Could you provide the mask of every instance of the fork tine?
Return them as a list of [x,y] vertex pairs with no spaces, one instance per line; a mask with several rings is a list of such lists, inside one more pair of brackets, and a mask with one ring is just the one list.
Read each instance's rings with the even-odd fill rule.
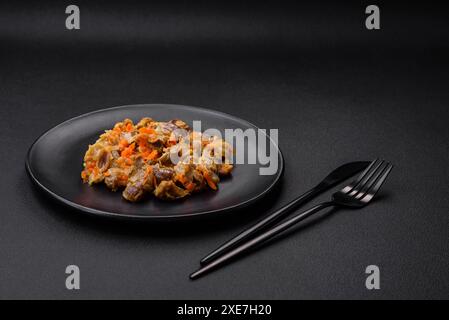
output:
[[346,193],[347,193],[353,190],[360,182],[366,175],[371,169],[375,164],[375,163],[379,161],[379,160],[377,157],[376,159],[372,161],[368,167],[360,174],[356,180],[352,182],[347,186],[342,189],[341,192]]
[[355,186],[354,187],[348,194],[348,195],[353,196],[357,195],[363,187],[363,186],[367,184],[376,172],[381,168],[385,161],[383,160],[379,161],[372,171],[371,169],[370,174],[365,175],[365,177]]
[[376,194],[379,190],[382,185],[391,171],[393,167],[393,165],[389,163],[388,163],[387,167],[384,169],[382,174],[377,180],[377,181],[370,191],[369,189],[367,195],[363,198],[360,200],[366,203],[370,201]]
[[362,183],[360,185],[359,190],[354,190],[358,192],[355,192],[350,195],[353,196],[357,199],[359,199],[366,195],[367,193],[375,183],[382,174],[384,170],[388,167],[389,163],[384,161],[375,169],[375,170],[369,178]]
[[354,185],[352,185],[352,189],[347,193],[349,196],[354,196],[359,193],[361,189],[371,178],[383,164],[384,162],[384,160],[379,160],[381,161],[377,161],[375,165],[373,167],[361,180],[362,181],[358,181],[358,183]]

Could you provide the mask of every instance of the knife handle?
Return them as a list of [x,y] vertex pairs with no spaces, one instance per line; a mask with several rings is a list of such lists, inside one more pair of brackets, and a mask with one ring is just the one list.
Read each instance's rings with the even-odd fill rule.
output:
[[204,257],[200,262],[201,266],[207,264],[221,255],[226,252],[227,252],[249,238],[253,236],[257,233],[272,225],[287,214],[316,195],[317,194],[323,191],[323,187],[320,185],[316,186],[293,200],[282,207],[276,210],[270,214],[236,236],[223,244],[213,251]]

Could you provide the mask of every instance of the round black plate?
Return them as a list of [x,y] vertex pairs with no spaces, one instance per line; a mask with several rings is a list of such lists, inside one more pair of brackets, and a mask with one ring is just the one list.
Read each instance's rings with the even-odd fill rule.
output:
[[193,120],[201,120],[202,130],[209,128],[217,128],[224,134],[224,129],[240,128],[244,131],[249,128],[257,129],[257,127],[246,121],[220,112],[201,108],[178,105],[152,104],[124,106],[101,110],[85,114],[68,120],[49,130],[36,140],[29,150],[26,161],[26,168],[32,179],[36,184],[51,196],[65,204],[87,213],[104,216],[134,219],[151,219],[162,220],[184,218],[234,210],[252,203],[270,191],[280,178],[283,168],[283,157],[277,145],[279,166],[275,175],[259,175],[260,164],[237,164],[232,173],[232,177],[222,179],[217,192],[207,191],[193,195],[183,200],[170,202],[163,201],[151,196],[139,203],[130,203],[123,199],[120,192],[112,192],[103,185],[90,186],[83,184],[80,177],[83,157],[88,145],[93,143],[104,130],[111,128],[117,122],[129,117],[135,122],[144,117],[151,117],[159,121],[167,121],[177,117],[191,125]]

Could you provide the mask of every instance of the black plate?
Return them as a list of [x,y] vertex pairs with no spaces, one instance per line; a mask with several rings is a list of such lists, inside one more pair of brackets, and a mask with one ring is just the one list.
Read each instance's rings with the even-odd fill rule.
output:
[[201,120],[203,130],[210,128],[217,128],[223,133],[226,128],[240,128],[244,130],[257,127],[246,121],[220,112],[201,108],[177,105],[153,104],[123,106],[91,112],[68,120],[49,130],[36,140],[29,150],[26,161],[26,168],[33,181],[51,196],[65,204],[90,214],[112,217],[135,219],[151,219],[162,220],[184,218],[234,210],[253,203],[271,190],[281,176],[283,168],[283,157],[277,146],[279,164],[276,174],[264,176],[259,175],[260,164],[237,164],[232,173],[232,177],[221,179],[218,192],[210,191],[199,193],[180,201],[166,202],[151,196],[139,203],[130,203],[123,199],[120,192],[112,192],[103,185],[96,185],[92,187],[82,183],[80,176],[83,157],[88,145],[93,143],[104,130],[111,128],[117,122],[129,117],[135,122],[144,117],[151,117],[159,121],[165,121],[175,118],[181,119],[192,125],[192,120]]

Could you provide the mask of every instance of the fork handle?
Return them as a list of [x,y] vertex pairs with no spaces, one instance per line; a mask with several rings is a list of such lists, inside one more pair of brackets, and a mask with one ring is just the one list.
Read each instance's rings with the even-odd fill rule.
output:
[[331,201],[319,204],[305,211],[294,216],[257,236],[254,238],[219,257],[190,275],[190,279],[195,279],[209,271],[218,267],[226,262],[260,244],[277,235],[299,222],[319,211],[325,208],[336,205]]

